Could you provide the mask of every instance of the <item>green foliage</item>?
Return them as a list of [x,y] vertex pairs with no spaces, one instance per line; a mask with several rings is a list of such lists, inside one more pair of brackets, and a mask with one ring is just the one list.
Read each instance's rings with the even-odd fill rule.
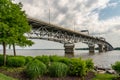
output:
[[0,31],[2,35],[0,35],[1,40],[0,41],[0,42],[4,42],[3,41],[8,44],[10,44],[17,43],[21,45],[26,43],[27,45],[29,41],[30,43],[29,39],[28,41],[26,37],[25,39],[24,33],[29,32],[31,28],[30,27],[29,25],[24,11],[22,11],[21,6],[21,5],[13,3],[12,2],[11,0],[0,0]]
[[112,67],[118,74],[120,74],[120,61],[116,61],[118,62],[115,62],[114,66],[113,64]]
[[69,66],[69,72],[71,76],[79,76],[84,77],[82,76],[86,75],[86,70],[87,70],[85,61],[82,60],[78,58],[72,58]]
[[32,61],[33,59],[34,58],[30,56],[26,56],[28,57],[25,57],[26,61],[25,64],[26,64]]
[[68,66],[66,64],[58,62],[53,62],[49,68],[49,72],[51,77],[63,77],[67,75],[68,70]]
[[53,56],[48,56],[50,57],[50,61],[53,62],[59,62],[60,61],[62,57],[55,55],[51,55]]
[[10,40],[11,36],[7,36],[11,34],[12,33],[8,34],[9,30],[8,24],[7,26],[5,23],[0,22],[0,31],[1,33],[0,38],[0,42],[9,42],[9,38]]
[[63,57],[61,58],[60,58],[59,62],[63,63],[67,65],[69,65],[71,60],[69,59],[71,58]]
[[47,69],[45,64],[36,59],[28,63],[26,69],[25,68],[26,73],[28,76],[29,77],[32,79],[35,79],[39,76],[43,76],[41,75],[45,74]]
[[3,55],[0,55],[0,66],[3,66],[4,62],[3,64],[4,58],[3,60]]
[[25,65],[25,58],[22,56],[9,56],[7,60],[7,66],[10,67],[21,67]]
[[93,59],[87,59],[86,61],[85,59],[87,71],[89,71],[93,69],[94,68],[94,64],[92,60]]
[[42,62],[48,67],[50,63],[50,61],[49,56],[48,56],[42,55],[44,56],[36,56],[35,59],[37,59]]
[[[0,66],[3,66],[4,64],[4,56],[0,54]],[[12,56],[10,55],[6,55],[6,59],[8,59],[8,57]]]

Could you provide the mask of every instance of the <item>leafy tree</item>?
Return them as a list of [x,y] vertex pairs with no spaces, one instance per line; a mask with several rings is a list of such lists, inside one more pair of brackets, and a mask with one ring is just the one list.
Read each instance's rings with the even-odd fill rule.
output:
[[[21,4],[16,4],[11,2],[13,1],[9,0],[0,0],[0,44],[1,42],[3,46],[4,62],[4,66],[6,63],[6,46],[9,45],[13,45],[14,47],[14,51],[15,49],[15,45],[24,46],[30,46],[34,43],[32,41],[27,39],[24,35],[24,33],[26,33],[30,31],[31,27],[29,25],[24,11],[21,10]],[[15,53],[14,55],[16,55]]]
[[9,21],[12,21],[8,24],[10,25],[16,29],[18,29],[18,31],[15,31],[19,33],[17,34],[15,40],[16,38],[15,42],[12,43],[14,51],[14,55],[16,55],[15,46],[16,45],[18,45],[22,47],[24,46],[28,46],[26,45],[30,46],[34,43],[30,41],[32,40],[26,40],[28,39],[24,36],[22,35],[25,33],[29,31],[30,31],[30,26],[28,24],[25,13],[23,12],[25,11],[21,11],[21,2],[19,5],[13,4],[12,3],[11,15],[13,15],[12,20]]

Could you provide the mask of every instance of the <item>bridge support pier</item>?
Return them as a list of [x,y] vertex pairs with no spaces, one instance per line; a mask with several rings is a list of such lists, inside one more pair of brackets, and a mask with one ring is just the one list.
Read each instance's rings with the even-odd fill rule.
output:
[[105,45],[104,48],[105,52],[109,50],[107,45]]
[[74,55],[74,44],[72,43],[65,43],[64,46],[65,50],[64,48],[65,54],[66,55]]
[[94,53],[95,51],[95,45],[93,43],[92,45],[88,45],[89,47],[89,53]]
[[103,49],[103,45],[99,44],[98,46],[99,52],[103,52],[104,50]]

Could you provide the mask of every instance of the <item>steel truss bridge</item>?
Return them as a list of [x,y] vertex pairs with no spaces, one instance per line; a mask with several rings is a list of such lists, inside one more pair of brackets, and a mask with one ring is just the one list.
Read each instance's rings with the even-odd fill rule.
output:
[[113,49],[112,45],[108,43],[108,42],[103,39],[96,37],[95,37],[88,35],[81,33],[83,32],[78,32],[64,28],[50,23],[45,23],[47,22],[42,21],[32,18],[28,18],[28,20],[29,24],[33,27],[32,28],[31,32],[27,33],[27,37],[31,39],[41,39],[53,41],[58,42],[64,44],[65,49],[65,53],[74,53],[74,43],[76,43],[80,42],[84,43],[88,45],[89,49],[90,52],[94,52],[95,43],[96,44],[97,44],[99,48],[99,52],[108,51],[114,50]]

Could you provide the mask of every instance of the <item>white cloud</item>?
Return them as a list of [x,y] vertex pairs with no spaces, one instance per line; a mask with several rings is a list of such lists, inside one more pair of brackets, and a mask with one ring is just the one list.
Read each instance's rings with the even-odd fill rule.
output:
[[59,6],[63,7],[69,3],[69,0],[60,0],[58,4]]
[[[79,31],[83,29],[88,29],[90,32],[95,34],[102,33],[113,33],[119,31],[120,31],[120,28],[117,26],[120,26],[120,16],[111,18],[107,20],[104,20],[100,21],[99,18],[99,12],[102,9],[107,8],[105,7],[116,6],[117,4],[118,3],[114,3],[108,4],[110,0],[14,0],[17,2],[21,1],[23,4],[23,8],[29,16],[37,18],[41,20],[48,21],[49,15],[49,7],[51,11],[50,13],[51,15],[51,23],[53,23],[62,26],[60,25],[67,27],[65,28],[73,29],[74,22],[75,20],[76,27],[75,25],[76,29],[77,30]],[[98,11],[94,12],[93,12],[96,8]]]

